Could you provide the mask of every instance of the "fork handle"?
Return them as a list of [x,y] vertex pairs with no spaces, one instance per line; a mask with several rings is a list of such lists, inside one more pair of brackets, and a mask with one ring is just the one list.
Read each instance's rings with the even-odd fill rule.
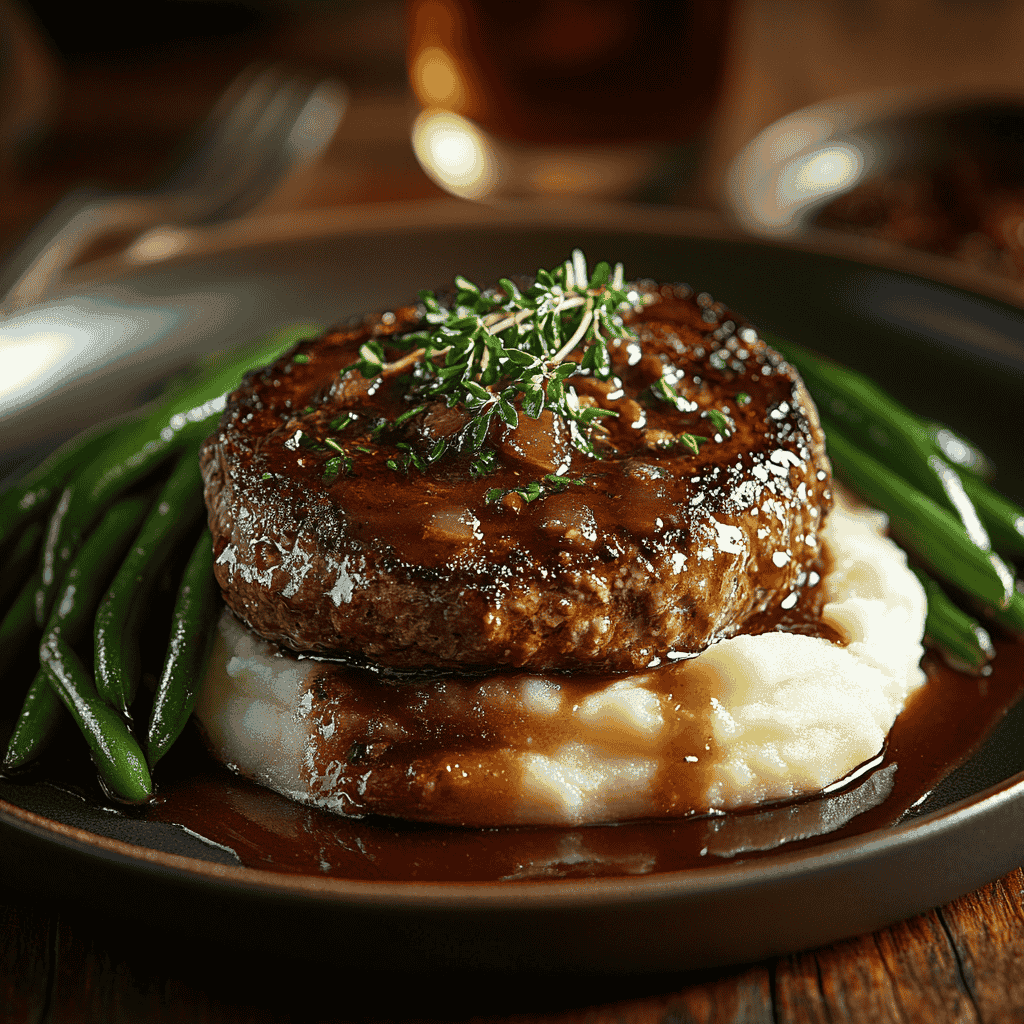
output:
[[144,196],[132,196],[93,189],[79,189],[65,195],[33,230],[23,244],[6,263],[0,276],[0,314],[8,314],[23,306],[40,300],[46,293],[50,285],[67,271],[90,244],[112,232],[144,228],[151,221],[158,203]]

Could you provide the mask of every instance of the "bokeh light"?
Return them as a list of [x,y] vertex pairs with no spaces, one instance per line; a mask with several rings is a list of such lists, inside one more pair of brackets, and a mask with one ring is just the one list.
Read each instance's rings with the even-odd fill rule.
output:
[[489,140],[477,126],[463,117],[444,110],[432,109],[421,112],[414,123],[412,133],[413,146],[418,160],[425,171],[436,183],[449,192],[466,199],[480,200],[492,193],[498,184],[498,161]]

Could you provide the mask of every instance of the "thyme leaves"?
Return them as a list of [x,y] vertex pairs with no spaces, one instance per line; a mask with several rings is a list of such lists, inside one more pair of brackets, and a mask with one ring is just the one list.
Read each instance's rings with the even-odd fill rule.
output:
[[425,328],[388,340],[408,354],[389,364],[382,343],[372,339],[361,346],[355,368],[367,379],[415,361],[420,369],[415,398],[443,398],[449,406],[460,405],[472,414],[462,433],[462,441],[480,461],[492,423],[497,419],[512,431],[518,426],[520,413],[536,420],[547,411],[569,424],[572,444],[586,455],[594,455],[593,436],[601,417],[616,415],[615,411],[582,407],[573,388],[565,382],[574,373],[585,371],[604,381],[612,377],[609,343],[635,334],[623,324],[622,311],[643,300],[639,293],[626,288],[622,266],[601,262],[590,273],[583,253],[576,249],[569,260],[553,270],[538,270],[534,282],[521,288],[509,278],[500,279],[498,289],[482,289],[462,275],[455,277],[456,293],[451,309],[443,307],[433,291],[420,292]]

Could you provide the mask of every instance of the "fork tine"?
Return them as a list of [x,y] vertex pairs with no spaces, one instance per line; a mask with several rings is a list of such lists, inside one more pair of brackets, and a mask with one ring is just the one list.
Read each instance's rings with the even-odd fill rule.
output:
[[228,120],[211,140],[202,160],[193,167],[192,191],[204,196],[203,208],[196,213],[195,219],[210,220],[226,216],[229,206],[242,206],[236,200],[249,191],[251,184],[281,142],[277,137],[279,123],[289,120],[294,88],[293,80],[284,80],[269,71],[241,96],[237,105],[228,115]]
[[281,76],[276,68],[252,65],[236,77],[197,130],[193,132],[182,148],[183,157],[149,194],[166,195],[187,186],[191,188],[200,183],[210,185],[216,180],[212,175],[223,174],[226,166],[230,166],[230,157],[255,132],[268,104],[280,86]]
[[296,118],[289,136],[289,142],[300,159],[313,159],[319,154],[325,144],[334,134],[346,113],[350,98],[348,89],[334,80],[323,80],[316,85],[307,97]]
[[322,82],[314,86],[304,79],[287,78],[278,67],[248,67],[228,88],[192,139],[191,149],[156,187],[141,192],[116,194],[84,189],[63,198],[0,270],[4,286],[0,294],[0,315],[41,297],[90,242],[113,231],[141,230],[157,223],[204,223],[240,214],[260,200],[288,171],[318,154],[331,137],[346,110],[347,94],[343,86]]
[[297,89],[302,88],[294,78],[281,83],[268,98],[251,129],[244,147],[236,147],[231,172],[230,188],[226,186],[218,190],[225,198],[210,214],[211,219],[229,216],[232,210],[249,204],[246,197],[259,191],[257,182],[267,174],[270,162],[279,162],[278,155],[285,141],[282,135],[293,122],[298,101]]
[[210,192],[224,198],[221,202],[211,202],[207,219],[221,219],[254,205],[288,172],[316,157],[333,135],[344,114],[348,95],[344,87],[328,81],[314,84],[303,78],[293,78],[280,84],[253,126],[244,149],[245,159],[239,159],[240,148],[234,149],[230,175],[219,179],[219,187],[211,186]]

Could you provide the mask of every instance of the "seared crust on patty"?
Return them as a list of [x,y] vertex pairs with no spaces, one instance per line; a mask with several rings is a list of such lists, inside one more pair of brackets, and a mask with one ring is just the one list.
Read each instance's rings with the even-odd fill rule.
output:
[[[364,659],[395,669],[447,668],[471,670],[504,665],[533,670],[626,671],[685,657],[726,636],[774,628],[799,609],[820,602],[818,533],[830,504],[830,477],[817,415],[795,370],[728,309],[681,287],[651,285],[626,319],[640,338],[609,343],[617,385],[580,372],[567,379],[582,401],[619,413],[603,420],[597,459],[574,449],[564,425],[545,412],[538,421],[521,414],[516,431],[493,425],[488,440],[499,456],[494,471],[474,477],[471,451],[458,450],[468,414],[408,394],[415,366],[387,347],[387,337],[416,327],[422,310],[405,307],[304,343],[233,392],[218,430],[203,446],[202,463],[219,580],[229,607],[257,633],[296,651]],[[362,343],[375,336],[394,362],[383,375],[367,382],[352,365]],[[529,502],[515,491],[550,474],[571,482]],[[650,387],[665,376],[684,400],[674,404],[654,396]],[[694,453],[679,437],[684,433],[710,438]],[[449,450],[429,466],[425,459],[443,437]],[[719,433],[715,408],[731,419],[734,429]],[[398,427],[384,423],[411,411]]]

